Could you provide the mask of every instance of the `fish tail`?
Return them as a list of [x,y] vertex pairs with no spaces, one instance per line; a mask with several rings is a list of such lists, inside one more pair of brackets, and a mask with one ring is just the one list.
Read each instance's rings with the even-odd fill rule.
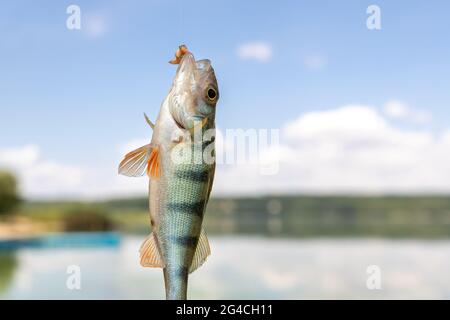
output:
[[163,269],[166,291],[166,300],[186,300],[187,298],[188,272],[188,268],[181,266],[169,266]]

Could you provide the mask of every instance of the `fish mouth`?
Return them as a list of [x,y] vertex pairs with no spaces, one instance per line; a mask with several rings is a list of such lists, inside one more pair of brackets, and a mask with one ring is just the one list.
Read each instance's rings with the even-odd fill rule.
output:
[[209,112],[205,113],[201,106],[205,104],[204,97],[204,91],[214,74],[210,60],[205,59],[196,61],[192,53],[186,52],[181,58],[173,83],[171,94],[171,112],[174,122],[179,129],[191,131],[193,127],[197,127],[198,123],[205,124],[205,119],[209,117]]
[[187,73],[191,74],[195,72],[197,69],[197,67],[195,59],[192,53],[188,52],[182,57],[182,58],[178,68],[177,73],[183,72],[181,73]]

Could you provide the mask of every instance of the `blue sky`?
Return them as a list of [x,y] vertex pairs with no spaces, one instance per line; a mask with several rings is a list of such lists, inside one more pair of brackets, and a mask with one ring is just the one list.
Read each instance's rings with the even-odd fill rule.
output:
[[[119,148],[130,141],[151,136],[142,116],[143,110],[155,119],[161,102],[168,92],[175,70],[167,61],[171,58],[177,45],[185,42],[198,59],[207,58],[212,60],[220,86],[221,97],[217,113],[218,128],[282,128],[291,121],[311,112],[322,112],[353,104],[370,106],[380,111],[388,101],[398,101],[419,112],[429,114],[429,121],[403,121],[398,117],[388,121],[398,130],[417,130],[439,135],[448,130],[450,115],[450,44],[447,40],[450,29],[448,1],[216,1],[20,1],[3,1],[0,5],[0,121],[0,149],[10,150],[28,145],[38,146],[41,157],[57,163],[94,169],[120,160]],[[270,50],[270,56],[262,62],[256,58],[243,59],[238,48],[253,43],[263,44]],[[66,28],[66,8],[71,4],[77,4],[82,10],[82,30],[71,31]],[[375,4],[381,8],[382,30],[367,30],[367,6]]]

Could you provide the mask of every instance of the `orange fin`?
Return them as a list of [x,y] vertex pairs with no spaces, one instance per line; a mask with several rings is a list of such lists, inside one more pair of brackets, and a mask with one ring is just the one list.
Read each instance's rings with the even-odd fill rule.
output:
[[164,268],[165,266],[163,259],[160,254],[156,242],[156,238],[152,232],[147,238],[142,245],[139,251],[140,253],[140,262],[143,267],[160,268]]
[[147,171],[147,175],[152,178],[159,178],[160,176],[160,166],[159,147],[156,147],[152,149],[148,162]]
[[152,150],[154,149],[150,143],[133,151],[127,154],[124,158],[119,165],[119,169],[118,170],[119,174],[131,177],[138,177],[144,175],[148,160],[151,155]]

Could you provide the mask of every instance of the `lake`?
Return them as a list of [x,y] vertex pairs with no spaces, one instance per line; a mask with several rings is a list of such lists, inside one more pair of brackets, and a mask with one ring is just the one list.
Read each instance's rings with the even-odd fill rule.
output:
[[[390,240],[357,238],[351,239],[287,239],[238,236],[210,237],[212,254],[204,266],[190,276],[188,297],[192,299],[409,299],[450,299],[450,240]],[[12,253],[0,252],[0,299],[164,299],[164,287],[161,269],[144,269],[139,266],[138,251],[144,236],[122,236],[120,243],[115,246],[74,248],[64,247],[20,248]],[[366,283],[368,278],[367,267],[376,264],[380,269],[381,289],[368,289]],[[71,290],[67,288],[68,266],[79,266],[81,290]]]

